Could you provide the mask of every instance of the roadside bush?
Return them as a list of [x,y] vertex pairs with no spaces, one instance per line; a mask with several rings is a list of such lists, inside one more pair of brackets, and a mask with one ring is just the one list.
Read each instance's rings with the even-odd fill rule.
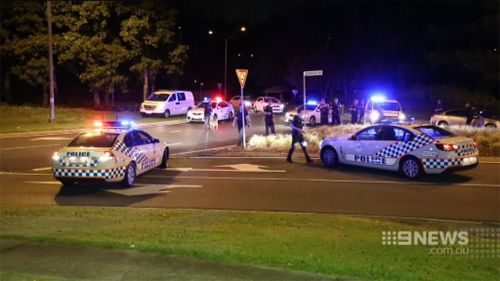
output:
[[[481,156],[491,156],[500,157],[500,129],[481,128],[465,126],[451,126],[447,129],[457,135],[470,137],[478,142],[479,150]],[[329,126],[322,126],[307,129],[305,136],[308,146],[308,151],[314,154],[319,152],[319,144],[324,138],[352,134],[364,127],[363,125],[350,125],[344,125],[331,127]],[[291,134],[278,134],[269,136],[253,135],[250,139],[246,150],[252,151],[287,152],[290,147],[291,141]]]

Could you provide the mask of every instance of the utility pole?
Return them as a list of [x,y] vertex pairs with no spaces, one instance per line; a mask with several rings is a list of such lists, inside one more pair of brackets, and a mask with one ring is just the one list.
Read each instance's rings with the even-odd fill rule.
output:
[[48,27],[48,31],[49,53],[49,80],[50,96],[49,100],[50,102],[50,117],[49,121],[50,123],[54,123],[56,121],[55,110],[54,84],[54,78],[53,55],[53,50],[52,25],[51,2],[52,1],[47,1],[47,7]]

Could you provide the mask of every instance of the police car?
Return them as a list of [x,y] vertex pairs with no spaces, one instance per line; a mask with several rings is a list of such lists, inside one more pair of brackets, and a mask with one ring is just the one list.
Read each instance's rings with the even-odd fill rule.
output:
[[364,124],[391,123],[402,122],[406,120],[406,115],[404,114],[400,103],[396,100],[387,99],[383,96],[372,96],[365,105]]
[[132,121],[111,122],[99,121],[94,121],[95,128],[77,136],[65,147],[53,153],[53,176],[63,184],[68,185],[78,182],[92,181],[111,182],[121,182],[122,186],[130,187],[134,185],[136,177],[157,167],[164,168],[168,167],[169,147],[144,131],[134,128]]
[[212,111],[213,115],[218,121],[225,120],[232,120],[234,117],[234,110],[233,106],[229,103],[225,101],[220,98],[216,98],[215,100],[211,100],[206,97],[203,102],[199,103],[196,107],[188,112],[187,117],[188,122],[204,122],[205,120],[204,113],[206,104],[210,104]]
[[[301,115],[305,123],[309,125],[321,124],[321,114],[320,105],[316,103],[318,102],[312,101],[310,101],[306,103],[306,107],[304,112],[304,106],[302,105],[297,107],[293,110],[288,111],[285,115],[285,120],[286,122],[290,122],[292,121],[294,116],[297,115],[298,109],[302,109]],[[330,123],[331,117],[329,112],[329,116],[328,118]]]
[[334,167],[340,164],[346,164],[392,171],[397,171],[408,178],[415,179],[425,173],[432,174],[438,174],[448,170],[458,170],[474,168],[478,165],[478,153],[477,144],[473,139],[454,135],[450,132],[434,125],[412,125],[383,124],[366,127],[354,134],[324,139],[320,145],[320,157],[324,165],[328,167]]

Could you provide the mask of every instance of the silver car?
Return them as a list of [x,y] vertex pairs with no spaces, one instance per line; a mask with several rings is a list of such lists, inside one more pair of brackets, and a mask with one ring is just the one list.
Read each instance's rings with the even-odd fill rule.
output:
[[[455,125],[466,125],[466,121],[467,119],[465,110],[459,109],[451,109],[438,114],[433,115],[430,119],[430,123],[434,125],[440,126]],[[480,115],[476,115],[472,122],[473,127],[474,126],[492,128],[498,128],[500,125],[500,121],[490,118],[486,118]]]

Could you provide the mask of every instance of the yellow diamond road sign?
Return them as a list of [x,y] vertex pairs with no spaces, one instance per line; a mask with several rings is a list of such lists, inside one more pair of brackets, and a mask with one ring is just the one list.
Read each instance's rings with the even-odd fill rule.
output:
[[236,74],[240,84],[241,88],[245,88],[244,87],[248,74],[248,70],[246,69],[236,69]]

